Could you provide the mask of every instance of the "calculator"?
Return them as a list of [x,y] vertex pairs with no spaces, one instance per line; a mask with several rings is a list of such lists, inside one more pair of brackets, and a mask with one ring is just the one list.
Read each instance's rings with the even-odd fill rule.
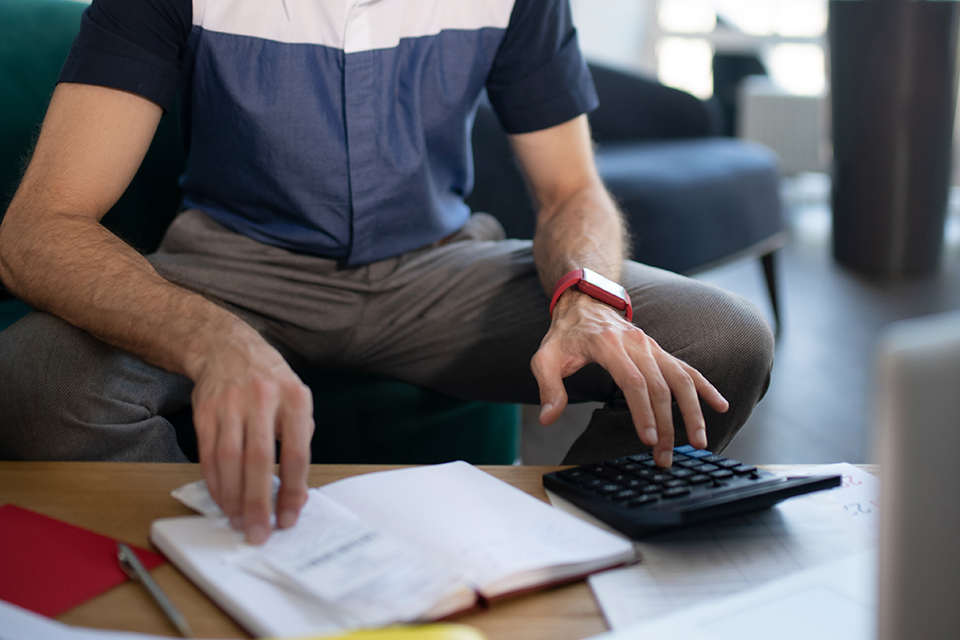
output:
[[798,477],[783,477],[757,467],[686,445],[674,449],[673,467],[659,468],[649,453],[625,456],[602,462],[545,474],[543,478],[544,487],[630,537],[637,538],[665,530],[710,522],[722,518],[767,508],[790,497],[840,486],[841,475]]

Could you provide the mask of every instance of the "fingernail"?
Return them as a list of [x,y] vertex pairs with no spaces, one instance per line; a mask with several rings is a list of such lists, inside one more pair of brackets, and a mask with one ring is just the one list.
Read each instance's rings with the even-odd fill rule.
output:
[[297,519],[297,515],[294,511],[290,510],[285,510],[279,513],[278,519],[278,523],[280,528],[287,528],[292,527],[296,523]]
[[254,524],[246,531],[246,541],[251,544],[258,545],[263,543],[268,537],[268,530],[263,524]]
[[656,445],[658,441],[658,436],[656,428],[648,428],[645,432],[646,444],[650,446]]
[[671,466],[672,462],[672,451],[668,450],[661,452],[659,459],[659,466],[663,467],[667,467]]
[[238,516],[230,517],[230,523],[232,528],[238,530],[242,529],[242,518]]
[[553,408],[553,403],[547,403],[542,406],[539,416],[540,420],[543,420],[545,415]]

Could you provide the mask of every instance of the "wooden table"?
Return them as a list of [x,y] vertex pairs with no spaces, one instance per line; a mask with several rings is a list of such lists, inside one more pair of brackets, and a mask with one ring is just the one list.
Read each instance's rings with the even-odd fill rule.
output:
[[[149,526],[154,519],[194,513],[169,496],[173,489],[202,477],[198,464],[171,464],[73,462],[0,462],[0,504],[11,503],[143,547],[152,548],[148,540]],[[571,584],[497,602],[487,611],[464,614],[455,620],[481,629],[491,640],[582,639],[607,629],[586,581]],[[60,621],[78,625],[174,636],[178,635],[140,585],[128,582],[58,617]],[[151,573],[185,617],[199,638],[246,638],[250,637],[171,565],[165,564]],[[541,475],[560,467],[523,466],[489,466],[482,469],[545,501]],[[319,486],[349,476],[393,467],[376,465],[314,465],[310,471],[309,486]]]

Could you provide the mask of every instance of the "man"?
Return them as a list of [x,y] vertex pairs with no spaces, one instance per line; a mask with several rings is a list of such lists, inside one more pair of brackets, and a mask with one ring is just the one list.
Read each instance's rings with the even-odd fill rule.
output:
[[[773,342],[764,321],[749,303],[709,286],[627,261],[622,220],[596,174],[585,113],[596,106],[596,95],[576,42],[566,0],[386,0],[364,3],[335,0],[99,0],[89,8],[52,98],[34,154],[0,229],[0,277],[11,291],[39,310],[0,335],[0,386],[0,456],[39,459],[184,460],[165,414],[192,403],[203,474],[214,497],[251,543],[269,536],[269,491],[276,439],[281,441],[278,526],[293,526],[304,501],[313,421],[310,395],[289,364],[318,364],[376,371],[461,397],[542,404],[541,423],[551,424],[570,399],[608,402],[567,457],[574,463],[652,447],[658,465],[670,466],[675,420],[683,423],[677,439],[722,450],[766,389]],[[179,85],[187,160],[184,207],[156,254],[143,258],[99,225],[99,220],[127,187]],[[539,206],[535,242],[507,241],[491,216],[471,215],[461,199],[470,186],[469,122],[484,87],[507,132]],[[623,283],[629,294],[599,294],[575,283],[585,277]]]

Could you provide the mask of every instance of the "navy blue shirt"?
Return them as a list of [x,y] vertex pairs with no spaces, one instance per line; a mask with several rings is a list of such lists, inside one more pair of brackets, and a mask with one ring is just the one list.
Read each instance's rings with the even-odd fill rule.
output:
[[579,50],[567,0],[107,0],[95,0],[83,15],[82,25],[59,79],[134,91],[168,109],[178,88],[181,92],[181,122],[189,161],[182,179],[185,206],[203,210],[226,227],[263,242],[296,251],[340,259],[350,267],[383,259],[430,244],[459,229],[471,213],[462,200],[472,189],[473,174],[470,129],[483,88],[508,133],[529,132],[560,124],[596,107],[597,100],[590,75]]

